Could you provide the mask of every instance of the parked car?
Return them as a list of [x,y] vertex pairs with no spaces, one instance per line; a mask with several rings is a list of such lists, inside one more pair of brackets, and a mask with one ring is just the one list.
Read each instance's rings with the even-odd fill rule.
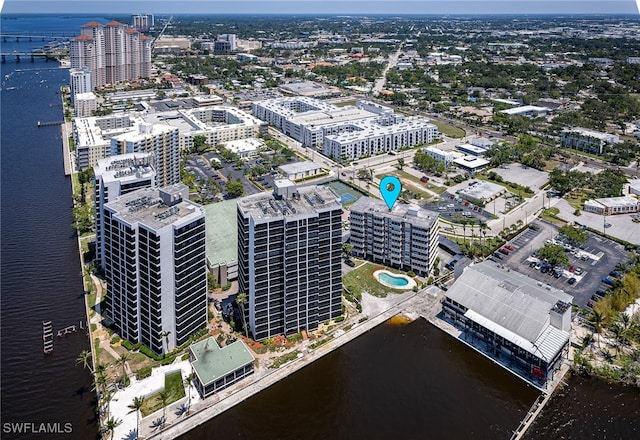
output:
[[575,269],[575,268],[572,264],[569,268],[569,272],[573,273]]
[[615,271],[611,271],[609,274],[610,277],[619,278],[621,278],[623,276],[622,272],[614,270]]
[[502,258],[503,257],[499,254],[501,253],[496,252],[495,251],[492,255],[496,258],[501,260]]
[[351,267],[355,267],[355,263],[350,259],[346,259],[344,260],[345,264],[346,264]]
[[531,263],[530,261],[529,267],[535,268],[536,264],[536,262],[532,261]]
[[601,279],[601,283],[602,282],[609,285],[613,285],[613,279],[608,277],[602,277]]
[[595,303],[596,302],[600,299],[602,298],[598,296],[594,294],[594,295],[591,296],[591,301],[592,299]]
[[576,267],[574,271],[574,272],[576,275],[580,275],[584,272],[583,268],[579,267]]
[[509,251],[508,250],[504,248],[500,248],[499,251],[501,253],[505,255],[509,255]]
[[594,303],[592,300],[589,300],[587,304],[588,307],[591,308],[593,307]]
[[514,249],[515,248],[511,245],[507,244],[508,245],[503,246],[510,251],[513,251]]
[[576,280],[576,278],[572,277],[570,279],[569,277],[568,284],[572,285],[575,284]]
[[603,297],[607,295],[608,293],[607,291],[599,290],[598,290],[594,293],[597,295],[601,297]]
[[420,179],[421,182],[424,183],[428,182],[429,180],[430,179],[426,176],[422,176]]

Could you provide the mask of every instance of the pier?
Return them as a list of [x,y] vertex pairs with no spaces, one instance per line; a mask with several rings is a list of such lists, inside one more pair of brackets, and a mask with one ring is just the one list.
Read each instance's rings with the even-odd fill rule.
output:
[[65,123],[65,121],[49,121],[47,122],[37,121],[37,126],[38,128],[43,127],[59,125],[61,125]]
[[53,352],[53,336],[52,321],[43,321],[43,349],[45,354],[49,354]]
[[58,330],[57,335],[59,338],[66,335],[77,332],[77,329],[75,325],[71,325],[64,328],[65,329]]

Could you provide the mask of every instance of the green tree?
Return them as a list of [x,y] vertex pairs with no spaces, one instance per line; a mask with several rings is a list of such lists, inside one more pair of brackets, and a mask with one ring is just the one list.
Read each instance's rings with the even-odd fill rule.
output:
[[127,381],[126,368],[126,364],[129,359],[129,355],[125,352],[120,355],[120,356],[116,361],[116,365],[118,365],[122,366],[122,381],[123,385],[126,385]]
[[397,160],[397,164],[396,167],[400,170],[402,170],[405,165],[405,161],[404,158],[400,158]]
[[581,229],[568,225],[559,228],[559,233],[565,237],[570,243],[576,246],[587,242],[589,237],[588,232]]
[[127,413],[136,412],[136,439],[140,438],[140,425],[139,420],[140,416],[140,412],[145,400],[145,396],[135,397],[132,403],[127,407],[131,410]]
[[237,181],[228,181],[226,185],[227,193],[230,198],[234,198],[243,196],[244,194],[244,189],[242,183]]
[[206,151],[210,146],[211,145],[207,144],[207,140],[206,136],[202,135],[197,135],[193,137],[193,152],[197,154],[200,154]]
[[541,248],[538,253],[538,257],[541,259],[546,259],[551,265],[558,266],[565,266],[569,264],[569,259],[564,251],[564,249],[562,246],[554,244],[547,244]]
[[239,307],[243,325],[244,332],[246,337],[248,338],[248,330],[245,315],[245,305],[248,299],[246,293],[242,292],[237,295],[236,299],[236,303]]
[[188,388],[187,389],[188,395],[187,410],[187,414],[188,413],[190,409],[191,399],[191,387],[194,382],[195,378],[193,373],[188,375],[187,375],[183,382],[184,387]]
[[107,437],[107,439],[109,438],[113,438],[114,433],[116,428],[122,423],[122,419],[115,419],[112,417],[106,421],[103,430]]
[[351,254],[353,250],[353,244],[349,243],[343,243],[342,248],[342,250],[345,255],[345,256],[350,257]]
[[90,365],[90,362],[92,358],[91,352],[87,351],[88,350],[83,350],[79,355],[76,360],[77,365],[78,364],[82,364],[84,369],[85,368],[89,368],[90,371],[93,372],[93,370]]

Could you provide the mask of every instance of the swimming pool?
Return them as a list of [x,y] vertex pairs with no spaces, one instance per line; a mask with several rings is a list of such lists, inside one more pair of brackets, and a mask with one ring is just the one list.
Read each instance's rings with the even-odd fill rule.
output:
[[416,282],[411,278],[405,275],[399,274],[395,274],[386,270],[378,270],[373,273],[374,277],[378,282],[387,287],[403,290],[407,289],[411,289],[416,286]]

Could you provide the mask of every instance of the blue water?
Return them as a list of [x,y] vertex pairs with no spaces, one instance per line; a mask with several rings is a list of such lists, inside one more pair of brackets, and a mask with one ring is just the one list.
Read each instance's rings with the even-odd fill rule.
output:
[[410,282],[404,277],[396,276],[383,272],[378,274],[378,278],[383,282],[390,285],[398,287],[406,287]]
[[[84,297],[76,234],[70,226],[72,222],[71,180],[64,175],[60,126],[37,127],[36,122],[63,121],[59,87],[68,83],[68,70],[60,68],[57,62],[41,60],[16,62],[13,56],[8,56],[5,63],[0,64],[1,93],[1,207],[0,214],[2,230],[1,253],[1,370],[2,439],[74,438],[83,439],[97,438],[98,431],[95,416],[95,400],[89,372],[76,365],[76,358],[81,351],[90,347],[87,334],[82,331],[54,340],[54,352],[50,355],[43,355],[42,321],[51,320],[54,332],[69,325],[76,325],[85,320]],[[94,17],[54,18],[36,17],[11,19],[3,16],[1,20],[2,33],[21,32],[32,35],[48,32],[79,33],[79,26]],[[1,52],[28,52],[42,47],[50,41],[0,40]],[[37,426],[47,422],[57,434],[26,434],[17,432],[21,426]]]

